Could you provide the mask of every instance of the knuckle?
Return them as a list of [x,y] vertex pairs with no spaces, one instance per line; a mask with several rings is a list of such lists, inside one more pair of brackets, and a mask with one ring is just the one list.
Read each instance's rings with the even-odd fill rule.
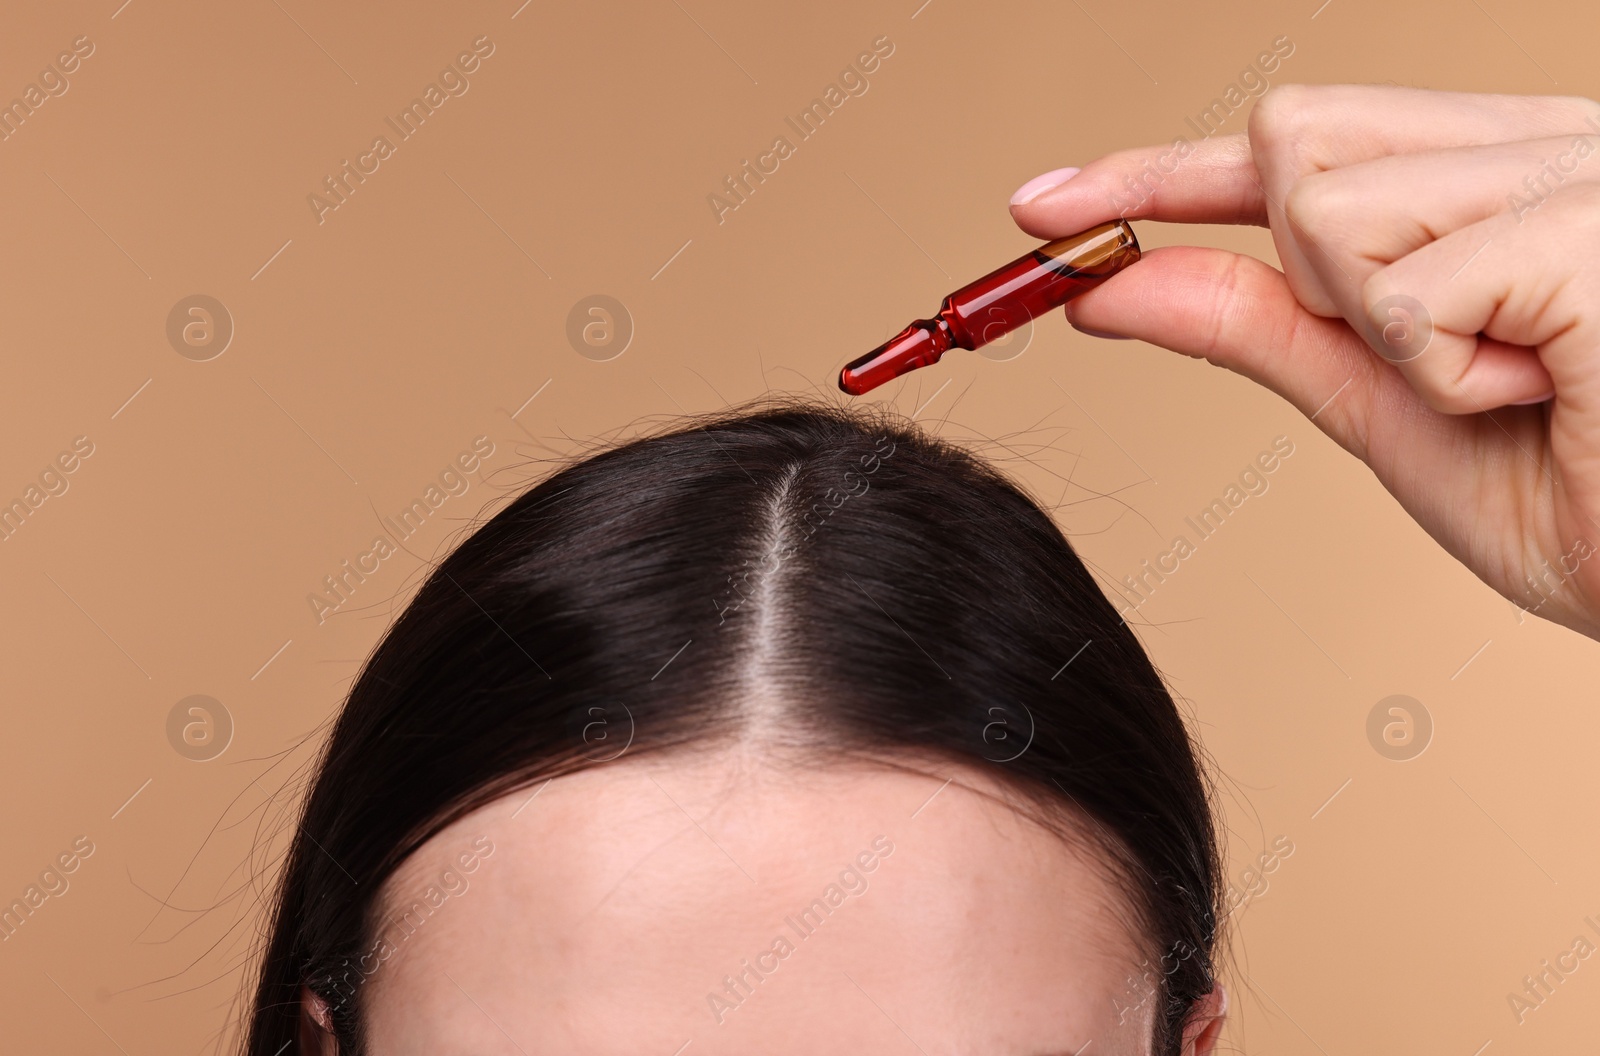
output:
[[1372,273],[1362,282],[1360,296],[1363,313],[1369,320],[1373,319],[1381,302],[1398,294],[1400,290],[1390,267],[1383,267]]
[[1427,407],[1442,414],[1461,415],[1476,412],[1483,409],[1459,383],[1459,373],[1439,358],[1436,350],[1429,349],[1426,354],[1402,364],[1389,363],[1389,367],[1399,372],[1407,384]]
[[1251,111],[1246,133],[1250,148],[1269,194],[1279,195],[1300,177],[1322,168],[1315,160],[1327,135],[1327,121],[1317,116],[1338,103],[1325,97],[1326,87],[1294,84],[1273,85],[1260,99]]
[[[1437,377],[1439,353],[1423,358],[1432,349],[1436,335],[1432,312],[1425,302],[1412,295],[1388,267],[1368,277],[1361,285],[1361,319],[1358,328],[1369,346],[1391,365],[1400,366],[1415,383],[1422,374]],[[1441,398],[1452,398],[1454,394],[1449,388],[1440,388]]]
[[1333,218],[1345,210],[1345,196],[1341,188],[1344,183],[1336,170],[1312,173],[1297,180],[1292,184],[1284,199],[1285,214],[1291,223],[1306,231],[1317,232],[1326,230]]
[[1309,86],[1294,84],[1277,84],[1269,88],[1261,97],[1252,110],[1247,123],[1248,134],[1252,144],[1270,149],[1292,142],[1297,132],[1305,129],[1312,91]]

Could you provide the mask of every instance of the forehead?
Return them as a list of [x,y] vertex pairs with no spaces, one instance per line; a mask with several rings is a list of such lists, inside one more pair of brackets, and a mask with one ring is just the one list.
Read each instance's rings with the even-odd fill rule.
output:
[[799,771],[731,753],[695,759],[649,757],[579,773],[493,802],[435,836],[387,883],[363,996],[373,1055],[479,1056],[490,1053],[695,1056],[756,1051],[772,1055],[880,1052],[932,1056],[1054,1056],[1078,1052],[1091,1039],[1098,1053],[1139,1052],[1149,1024],[1126,907],[1099,859],[980,793],[982,778],[952,764],[929,764],[929,774],[844,766]]

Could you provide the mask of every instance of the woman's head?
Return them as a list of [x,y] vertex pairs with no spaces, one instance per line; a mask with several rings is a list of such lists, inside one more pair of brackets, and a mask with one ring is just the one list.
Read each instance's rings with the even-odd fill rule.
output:
[[330,738],[290,854],[258,987],[249,1053],[270,1056],[296,1037],[303,1051],[477,1053],[719,1052],[910,1051],[936,1056],[1058,1056],[1095,1040],[1097,1052],[1175,1054],[1212,1016],[1220,869],[1204,783],[1183,725],[1155,670],[1047,514],[986,464],[903,423],[801,407],[725,417],[612,449],[555,473],[497,514],[442,561],[368,661]]

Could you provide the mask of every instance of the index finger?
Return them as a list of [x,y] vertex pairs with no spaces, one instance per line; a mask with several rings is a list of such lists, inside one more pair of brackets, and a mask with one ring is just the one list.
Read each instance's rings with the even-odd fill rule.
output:
[[[1094,160],[1070,179],[1040,191],[1033,180],[1014,198],[1011,211],[1019,227],[1041,238],[1061,237],[1115,218],[1267,226],[1293,182],[1307,174],[1391,155],[1520,140],[1600,129],[1600,103],[1577,96],[1534,96],[1449,92],[1390,86],[1285,84],[1272,87],[1250,111],[1250,132],[1206,137],[1195,143],[1181,135],[1169,145],[1125,150]],[[1309,264],[1292,240],[1274,239],[1292,281],[1310,271]]]
[[1022,229],[1039,238],[1062,237],[1116,218],[1191,223],[1268,225],[1266,198],[1247,136],[1239,133],[1192,142],[1182,138],[1168,145],[1118,151],[1092,161],[1068,179],[1011,205],[1012,216]]

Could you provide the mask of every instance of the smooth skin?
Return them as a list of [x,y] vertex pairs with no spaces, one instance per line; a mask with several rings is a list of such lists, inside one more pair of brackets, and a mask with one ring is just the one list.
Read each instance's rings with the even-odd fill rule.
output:
[[1600,638],[1600,248],[1600,103],[1582,98],[1466,94],[1391,87],[1283,85],[1265,92],[1250,115],[1247,133],[1123,151],[1028,181],[1013,198],[1012,215],[1024,230],[1040,238],[1060,237],[1120,216],[1181,223],[1250,224],[1270,228],[1283,270],[1232,251],[1184,246],[1154,249],[1133,267],[1067,305],[1068,320],[1085,333],[1136,338],[1231,369],[1277,392],[1366,465],[1426,531],[1491,587],[1516,604],[1592,638]]
[[[946,1056],[1147,1056],[1155,1006],[1140,968],[1146,946],[1102,852],[1026,820],[982,774],[948,762],[903,760],[916,770],[844,764],[798,766],[740,747],[626,759],[494,801],[429,839],[383,887],[379,931],[397,938],[361,994],[372,1056],[635,1056],[639,1054],[827,1056],[867,1053]],[[1209,1056],[1227,1007],[1220,987],[1201,1001],[1183,1041],[1184,1056]],[[791,926],[815,900],[832,897],[837,905],[804,938]],[[729,995],[726,980],[759,962],[769,971],[746,975],[748,994]],[[430,915],[420,908],[430,885],[452,892]],[[331,1037],[312,1030],[304,1051],[334,1054]],[[409,905],[418,922],[407,930],[388,927]],[[792,948],[781,956],[772,952],[780,937]]]

